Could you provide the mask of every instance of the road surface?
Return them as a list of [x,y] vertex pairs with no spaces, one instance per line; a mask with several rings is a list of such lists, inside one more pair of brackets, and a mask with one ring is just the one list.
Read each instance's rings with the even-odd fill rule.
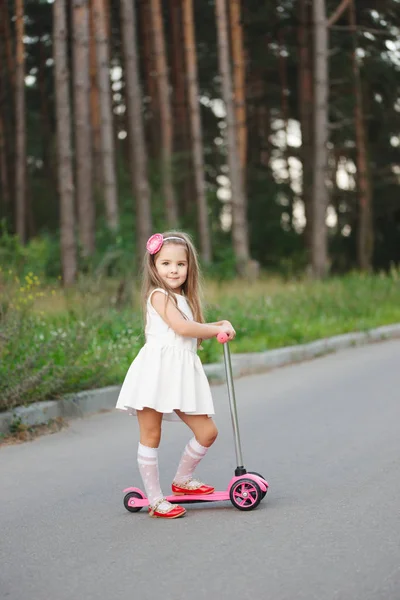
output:
[[[122,488],[140,484],[135,460],[138,435],[136,418],[113,412],[73,421],[67,430],[28,443],[0,448],[0,600],[190,600],[267,598],[274,600],[400,600],[400,341],[388,341],[342,352],[236,381],[236,390],[246,468],[260,472],[269,480],[270,490],[256,511],[243,513],[228,504],[191,505],[185,518],[169,522],[149,518],[144,511],[131,515],[122,506]],[[199,469],[199,476],[223,490],[231,476],[235,461],[225,386],[213,387],[220,436]],[[183,424],[165,423],[160,456],[161,481],[166,494],[184,445],[190,436]]]

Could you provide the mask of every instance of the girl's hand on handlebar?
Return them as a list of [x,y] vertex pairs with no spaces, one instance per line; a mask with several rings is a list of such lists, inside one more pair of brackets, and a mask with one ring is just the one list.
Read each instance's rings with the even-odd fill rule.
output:
[[220,333],[225,333],[228,337],[229,341],[234,339],[236,335],[236,331],[235,330],[229,321],[223,321],[223,324],[219,327],[220,331]]

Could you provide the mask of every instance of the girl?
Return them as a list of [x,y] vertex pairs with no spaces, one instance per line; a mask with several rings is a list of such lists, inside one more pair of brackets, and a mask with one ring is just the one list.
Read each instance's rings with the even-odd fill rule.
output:
[[126,376],[118,398],[117,407],[137,415],[140,429],[140,440],[138,450],[138,465],[148,499],[150,516],[170,519],[183,516],[186,512],[184,508],[166,501],[160,487],[158,469],[158,448],[161,436],[161,419],[181,420],[190,428],[194,435],[185,448],[172,485],[172,492],[177,495],[188,494],[211,494],[215,489],[193,477],[194,470],[217,437],[217,429],[210,415],[215,414],[209,384],[196,351],[201,340],[215,337],[221,332],[226,333],[230,341],[235,337],[235,330],[228,321],[205,324],[202,313],[199,285],[199,268],[196,251],[189,237],[184,233],[172,232],[152,235],[148,241],[144,267],[143,290],[143,299],[146,305],[145,344],[130,367]]

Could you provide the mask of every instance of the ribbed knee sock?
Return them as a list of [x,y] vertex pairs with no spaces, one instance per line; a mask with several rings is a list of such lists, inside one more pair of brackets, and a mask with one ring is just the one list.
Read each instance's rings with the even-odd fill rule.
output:
[[186,446],[180,461],[177,472],[174,479],[174,482],[179,483],[183,483],[192,477],[196,467],[206,454],[209,448],[203,446],[198,443],[195,437],[193,437]]
[[[159,481],[158,458],[158,448],[153,448],[145,446],[139,443],[138,448],[138,453],[137,457],[139,469],[145,490],[151,506],[154,506],[155,503],[163,497],[163,495]],[[169,503],[164,501],[159,507],[163,510],[168,510]]]

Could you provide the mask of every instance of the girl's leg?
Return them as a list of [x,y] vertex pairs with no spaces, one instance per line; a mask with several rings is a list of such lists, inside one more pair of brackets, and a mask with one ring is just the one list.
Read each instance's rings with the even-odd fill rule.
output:
[[185,448],[174,479],[173,486],[173,490],[176,491],[174,488],[188,489],[195,490],[201,493],[211,493],[215,488],[201,484],[198,480],[192,479],[195,469],[217,437],[218,432],[213,420],[206,415],[189,415],[176,411],[179,417],[187,424],[194,434],[194,438],[191,439]]
[[[161,437],[161,428],[162,414],[152,409],[145,408],[137,412],[140,430],[140,440],[138,448],[138,465],[150,506],[156,508],[157,512],[167,515],[172,511],[176,512],[176,508],[168,502],[163,500],[163,494],[159,482],[158,459],[158,448]],[[183,515],[185,511],[181,509]]]
[[145,446],[152,448],[157,449],[160,443],[161,437],[161,432],[162,414],[150,408],[145,408],[137,411],[137,415],[140,431],[140,443]]
[[179,417],[192,431],[197,441],[204,447],[208,449],[214,442],[217,438],[218,432],[217,428],[212,418],[211,418],[206,415],[189,415],[177,410],[176,413]]

